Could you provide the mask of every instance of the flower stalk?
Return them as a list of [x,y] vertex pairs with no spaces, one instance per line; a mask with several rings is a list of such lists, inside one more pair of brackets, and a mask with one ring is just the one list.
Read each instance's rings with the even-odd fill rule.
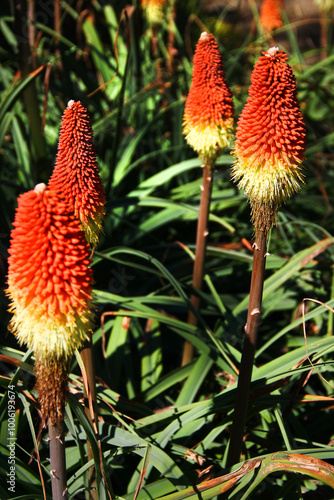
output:
[[[216,159],[224,148],[231,146],[234,132],[234,109],[232,95],[226,83],[223,62],[217,43],[213,35],[203,32],[196,47],[193,64],[193,78],[185,106],[183,125],[183,132],[187,142],[197,153],[202,162],[203,176],[196,239],[196,245],[192,285],[195,290],[201,290],[203,280],[207,237],[209,233],[208,225],[214,168]],[[189,363],[193,357],[193,346],[190,341],[186,341],[184,347],[182,365]],[[191,294],[191,303],[198,312],[200,305],[200,297],[196,294]],[[197,326],[197,318],[193,312],[189,310],[188,323]]]
[[[210,206],[213,178],[213,169],[210,164],[203,165],[203,179],[201,189],[201,195],[198,220],[197,224],[196,241],[196,249],[194,262],[192,287],[196,290],[201,290],[204,274],[205,257],[207,237],[209,233],[208,228],[208,221],[210,210]],[[190,341],[185,340],[182,361],[182,366],[186,365],[193,359],[194,347]],[[191,297],[191,303],[195,310],[198,311],[200,304],[200,296],[193,294]],[[197,318],[192,310],[189,310],[188,317],[188,324],[195,326],[197,325]]]
[[248,310],[247,321],[244,330],[244,339],[242,355],[238,380],[237,396],[234,408],[234,418],[231,430],[230,444],[227,462],[231,466],[239,461],[242,447],[244,431],[246,420],[250,389],[250,383],[252,375],[258,332],[261,318],[261,311],[265,266],[265,262],[267,250],[267,237],[266,232],[258,232],[253,246],[254,250],[249,305]]
[[334,9],[334,0],[315,0],[315,2],[318,6],[320,11],[320,54],[321,60],[325,60],[328,55],[328,51],[329,43],[328,39],[329,37],[329,28],[331,24],[331,14]]
[[68,495],[66,479],[65,445],[63,427],[63,420],[53,424],[49,421],[48,425],[49,435],[50,463],[51,478],[52,496],[53,500],[68,500]]
[[45,184],[38,184],[35,189],[20,196],[11,235],[11,244],[9,249],[8,288],[7,292],[11,301],[10,310],[13,314],[10,325],[20,344],[25,344],[34,351],[36,384],[43,423],[49,425],[51,472],[54,499],[66,498],[66,473],[64,443],[62,430],[68,389],[68,378],[71,360],[74,350],[82,345],[91,328],[93,315],[90,309],[92,273],[89,256],[90,249],[72,206],[54,190],[47,188]]
[[[36,51],[32,48],[36,47],[35,18],[35,9],[34,2],[13,2],[14,22],[14,32],[17,40],[18,56],[18,61],[22,80],[37,68],[36,59]],[[42,127],[42,121],[40,113],[38,94],[35,78],[22,90],[24,103],[29,123],[30,146],[35,178],[40,178],[47,162],[47,154],[46,143]]]
[[[86,383],[84,383],[84,396],[85,412],[87,417],[91,423],[95,433],[97,434],[97,422],[98,414],[95,375],[95,367],[93,353],[92,336],[90,333],[81,351],[81,355],[87,378]],[[96,481],[95,472],[95,468],[93,465],[89,470],[89,475],[90,499],[93,500],[97,499]],[[89,440],[87,440],[87,458],[88,462],[93,459],[93,452]]]
[[[86,109],[81,103],[70,100],[63,114],[58,146],[57,158],[49,186],[59,192],[63,192],[81,223],[81,227],[85,232],[87,240],[91,245],[96,246],[102,229],[102,224],[105,213],[105,193],[100,179],[93,140],[93,133],[91,123]],[[81,354],[86,373],[88,389],[84,386],[85,412],[96,433],[97,412],[94,359],[93,355],[91,334],[88,333]],[[93,466],[89,469],[90,486],[95,486],[95,471]],[[90,444],[87,439],[87,447],[88,461],[93,458]],[[88,403],[89,399],[93,402],[94,413],[93,417]],[[91,498],[95,497],[96,491],[92,489]]]
[[245,327],[243,347],[227,462],[229,466],[239,461],[242,447],[257,338],[261,315],[261,309],[268,235],[275,222],[279,206],[295,192],[300,189],[298,181],[302,181],[301,164],[304,156],[305,144],[305,128],[296,93],[296,83],[292,68],[286,63],[287,55],[276,47],[272,47],[259,58],[252,73],[248,99],[238,121],[234,153],[237,159],[232,171],[232,177],[244,191],[250,203],[255,231],[254,253],[247,322]]

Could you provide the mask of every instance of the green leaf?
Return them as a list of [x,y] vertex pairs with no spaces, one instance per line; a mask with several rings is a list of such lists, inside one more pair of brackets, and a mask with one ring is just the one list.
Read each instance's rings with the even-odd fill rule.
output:
[[[292,257],[289,260],[285,265],[264,281],[263,302],[270,299],[270,296],[282,285],[298,273],[299,270],[309,262],[310,262],[312,258],[320,253],[330,245],[334,243],[334,238],[328,238],[319,242],[306,249],[302,250]],[[238,305],[233,312],[235,316],[237,315],[248,307],[249,297],[249,293]]]

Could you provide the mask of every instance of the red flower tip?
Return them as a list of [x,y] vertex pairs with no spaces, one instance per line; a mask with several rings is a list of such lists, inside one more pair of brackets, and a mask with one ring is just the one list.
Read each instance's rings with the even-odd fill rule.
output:
[[[270,227],[275,221],[277,211],[281,203],[285,201],[293,192],[299,190],[298,181],[302,180],[301,169],[300,165],[304,157],[305,143],[305,128],[296,93],[296,83],[292,68],[287,63],[287,55],[276,47],[272,47],[259,58],[252,73],[248,99],[238,121],[234,154],[238,159],[233,168],[233,179],[239,181],[239,188],[244,189],[247,196],[250,200],[254,221],[257,229]],[[268,220],[264,214],[269,211],[271,215]]]
[[35,352],[36,356],[46,362],[56,359],[69,359],[75,349],[81,346],[91,325],[92,313],[90,312],[92,271],[89,267],[90,263],[90,249],[83,232],[80,228],[80,222],[74,213],[72,207],[56,192],[47,188],[42,184],[38,184],[35,188],[19,197],[9,251],[8,288],[7,292],[11,302],[10,310],[13,314],[11,326],[20,343],[25,343]]
[[226,83],[223,62],[217,43],[213,35],[203,32],[200,37],[196,47],[193,63],[193,75],[191,85],[185,106],[183,125],[183,132],[188,143],[199,155],[205,163],[214,161],[223,148],[231,146],[233,138],[234,118],[234,109],[232,95]]
[[97,243],[99,233],[102,229],[102,223],[105,212],[104,206],[105,202],[104,190],[99,176],[93,141],[93,132],[87,111],[81,103],[70,100],[63,114],[59,139],[57,156],[55,166],[49,184],[50,189],[56,190],[69,200],[74,208],[75,213],[80,220],[89,242],[93,244]]
[[265,31],[269,32],[282,26],[283,26],[283,22],[281,14],[281,10],[284,6],[284,0],[263,0],[260,10],[260,21]]

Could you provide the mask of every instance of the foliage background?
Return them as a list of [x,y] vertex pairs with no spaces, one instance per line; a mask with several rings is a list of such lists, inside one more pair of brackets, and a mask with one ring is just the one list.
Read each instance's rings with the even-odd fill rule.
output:
[[[201,32],[205,29],[216,35],[225,64],[226,78],[233,92],[237,115],[246,101],[251,71],[258,56],[275,42],[287,52],[298,83],[298,94],[307,129],[305,184],[299,194],[280,210],[277,227],[271,233],[264,294],[263,312],[245,440],[243,460],[283,451],[292,451],[332,462],[333,458],[333,316],[326,308],[307,301],[308,353],[318,368],[314,371],[306,354],[302,327],[301,302],[307,297],[334,305],[333,240],[334,107],[332,18],[328,13],[327,47],[320,48],[321,15],[317,9],[311,21],[301,4],[310,6],[312,2],[286,2],[285,25],[274,33],[274,41],[264,34],[258,20],[258,2],[211,2],[179,1],[169,8],[161,27],[153,33],[137,3],[92,1],[49,2],[36,1],[34,22],[29,25],[25,11],[15,12],[15,2],[1,2],[0,101],[1,318],[0,383],[3,397],[0,406],[0,467],[3,478],[8,472],[6,441],[8,424],[6,387],[14,383],[17,397],[16,428],[17,435],[16,496],[22,498],[43,498],[42,481],[50,498],[47,435],[40,427],[34,388],[33,359],[7,331],[9,316],[5,292],[7,248],[18,195],[49,178],[55,158],[60,120],[69,99],[81,100],[91,115],[100,172],[108,196],[104,234],[93,258],[95,284],[96,328],[93,338],[100,414],[99,437],[93,434],[82,407],[82,380],[77,358],[73,360],[66,424],[68,483],[71,499],[88,496],[86,437],[92,441],[99,499],[115,496],[132,499],[140,483],[139,498],[186,498],[176,491],[230,471],[225,464],[243,331],[246,316],[252,258],[249,242],[252,237],[248,203],[230,181],[231,154],[227,151],[217,161],[212,201],[205,281],[198,329],[186,325],[201,180],[200,163],[182,137],[183,106],[191,82],[192,54]],[[309,478],[283,472],[267,476],[253,493],[261,498],[334,498],[331,488]],[[250,472],[224,498],[249,496],[257,474]],[[190,365],[180,368],[183,339],[193,339],[197,355]],[[218,491],[209,488],[196,498],[217,498]],[[13,498],[2,482],[0,498]],[[54,22],[58,6],[60,10],[60,25]]]

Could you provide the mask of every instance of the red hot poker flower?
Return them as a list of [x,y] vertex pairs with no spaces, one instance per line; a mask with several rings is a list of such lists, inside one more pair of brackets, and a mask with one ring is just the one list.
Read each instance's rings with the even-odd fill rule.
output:
[[11,326],[20,343],[24,343],[35,352],[36,356],[46,361],[58,358],[70,359],[75,349],[81,346],[91,325],[92,314],[90,310],[92,273],[89,256],[90,250],[84,233],[80,228],[80,223],[70,206],[54,191],[47,189],[44,184],[38,184],[35,189],[20,196],[11,235],[11,242],[9,251],[8,292],[11,302],[10,310],[13,314]]
[[282,26],[283,24],[281,13],[281,9],[284,5],[284,0],[263,0],[260,10],[260,20],[263,27],[265,31],[269,32]]
[[226,83],[222,58],[216,41],[212,34],[204,32],[199,39],[194,56],[193,65],[193,78],[185,106],[183,125],[183,133],[189,145],[197,152],[204,163],[211,163],[223,148],[230,147],[233,139],[234,117],[234,107],[231,93]]
[[287,63],[287,55],[276,47],[272,47],[259,58],[252,73],[248,99],[238,121],[235,148],[234,153],[238,160],[233,168],[233,179],[239,181],[238,187],[245,190],[245,194],[249,198],[256,229],[265,230],[269,229],[275,221],[278,208],[294,191],[299,191],[298,181],[302,180],[301,168],[300,164],[303,160],[305,147],[305,127],[296,94],[296,83],[292,68]]
[[41,412],[45,422],[49,421],[52,425],[63,419],[68,388],[68,377],[70,360],[75,348],[80,348],[91,326],[92,314],[90,310],[92,273],[89,260],[90,249],[84,233],[80,228],[80,223],[71,206],[54,191],[47,189],[44,184],[38,184],[35,189],[20,196],[16,213],[9,252],[8,288],[7,292],[11,301],[10,310],[13,314],[11,326],[20,343],[24,343],[33,350],[36,358],[35,366],[36,384]]
[[102,223],[105,212],[104,206],[105,202],[104,190],[100,180],[93,142],[93,133],[89,117],[86,110],[81,103],[70,100],[63,114],[59,139],[57,156],[55,166],[49,184],[50,189],[56,190],[70,202],[74,208],[75,213],[80,220],[89,242],[93,244],[97,243],[99,234],[102,228]]

